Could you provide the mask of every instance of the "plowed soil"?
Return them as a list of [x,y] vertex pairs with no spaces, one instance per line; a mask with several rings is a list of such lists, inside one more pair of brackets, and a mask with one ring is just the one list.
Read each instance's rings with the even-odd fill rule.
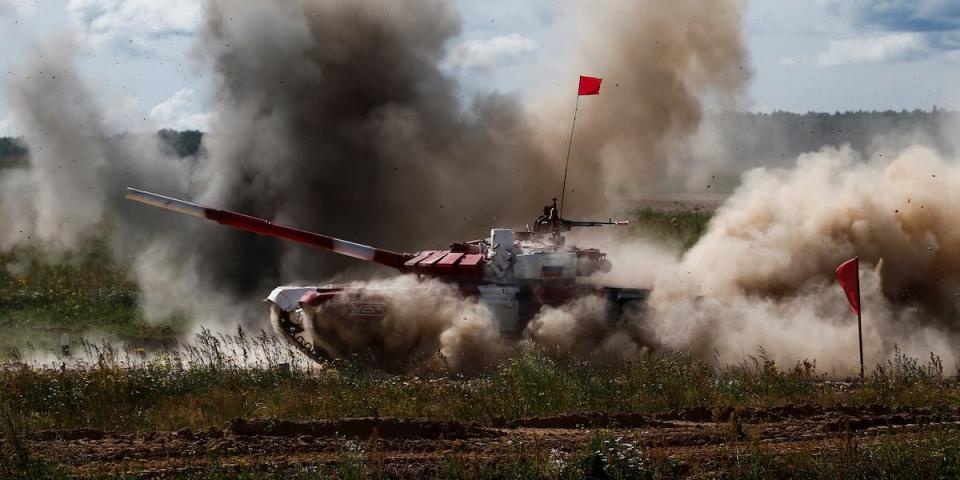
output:
[[892,409],[880,406],[857,407],[806,405],[791,405],[757,410],[694,408],[653,415],[592,413],[494,422],[494,427],[458,422],[387,418],[363,418],[308,422],[236,419],[219,429],[138,434],[83,430],[38,432],[31,443],[36,455],[67,467],[77,474],[127,472],[147,478],[200,469],[214,461],[220,467],[269,470],[282,466],[332,464],[342,460],[345,451],[360,450],[398,476],[433,472],[444,455],[455,453],[479,460],[508,459],[537,451],[576,455],[591,435],[604,431],[650,450],[651,454],[708,464],[748,444],[759,444],[774,451],[818,451],[851,441],[868,442],[891,436],[915,436],[933,427],[952,429],[960,426],[956,412],[946,414],[920,409]]

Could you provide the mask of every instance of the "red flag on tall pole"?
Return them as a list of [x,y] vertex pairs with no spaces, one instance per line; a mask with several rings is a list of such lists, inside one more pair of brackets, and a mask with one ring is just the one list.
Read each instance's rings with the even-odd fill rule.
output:
[[602,81],[601,78],[586,76],[580,76],[580,79],[578,93],[579,96],[590,95],[599,95]]
[[861,303],[859,281],[859,266],[858,257],[855,257],[839,265],[836,270],[836,277],[847,298],[852,312],[857,315],[858,323],[858,331],[860,362],[860,377],[864,377],[864,364],[863,351],[862,328]]
[[854,314],[859,315],[861,310],[860,303],[859,274],[858,276],[858,258],[855,257],[839,265],[836,270],[836,276],[837,280],[847,297],[851,310]]

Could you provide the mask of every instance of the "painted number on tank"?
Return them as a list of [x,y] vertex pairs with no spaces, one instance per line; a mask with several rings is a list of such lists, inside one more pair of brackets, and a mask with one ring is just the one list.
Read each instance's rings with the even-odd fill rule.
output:
[[385,304],[381,303],[366,303],[356,302],[351,304],[351,316],[382,316],[385,314],[386,310]]

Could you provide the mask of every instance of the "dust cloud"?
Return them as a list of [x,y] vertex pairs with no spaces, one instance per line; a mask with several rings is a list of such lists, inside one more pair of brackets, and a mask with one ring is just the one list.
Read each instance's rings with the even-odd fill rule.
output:
[[[304,321],[306,340],[341,358],[355,358],[366,364],[389,370],[402,371],[418,368],[443,368],[458,371],[469,371],[489,365],[503,358],[508,350],[508,341],[501,337],[496,319],[488,308],[478,303],[476,298],[466,298],[452,285],[436,280],[421,280],[410,274],[392,279],[353,283],[346,286],[350,293],[313,307],[304,307]],[[365,305],[385,306],[385,317],[367,322],[365,318],[350,315],[358,303]]]
[[827,148],[800,157],[793,168],[751,170],[744,176],[742,185],[717,212],[703,238],[684,255],[677,267],[658,277],[651,302],[650,330],[663,347],[692,349],[707,357],[713,352],[732,362],[763,347],[776,361],[787,362],[813,358],[822,366],[846,374],[858,362],[856,322],[832,276],[837,265],[852,256],[860,256],[864,315],[864,345],[867,364],[883,362],[897,345],[907,354],[926,358],[932,351],[949,363],[958,361],[954,347],[960,326],[955,321],[960,300],[960,253],[954,248],[960,238],[957,222],[960,167],[927,147],[909,147],[892,156],[880,154],[867,159],[849,148]]
[[[631,309],[621,312],[612,312],[607,299],[597,294],[572,300],[560,307],[545,306],[530,322],[524,333],[526,338],[543,347],[547,353],[560,358],[568,358],[600,364],[614,364],[641,359],[642,355],[650,353],[652,346],[643,323],[644,315],[640,309]],[[613,313],[617,313],[617,318],[610,318]]]

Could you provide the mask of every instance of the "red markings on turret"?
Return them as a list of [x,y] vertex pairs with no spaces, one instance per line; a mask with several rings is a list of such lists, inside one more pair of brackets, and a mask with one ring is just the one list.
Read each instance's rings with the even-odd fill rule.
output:
[[437,261],[437,266],[441,268],[453,268],[461,259],[465,255],[462,253],[447,253],[438,263]]
[[445,250],[443,251],[425,251],[419,253],[404,264],[404,269],[423,275],[434,275],[479,277],[483,275],[482,268],[484,259],[482,254],[469,254]]

